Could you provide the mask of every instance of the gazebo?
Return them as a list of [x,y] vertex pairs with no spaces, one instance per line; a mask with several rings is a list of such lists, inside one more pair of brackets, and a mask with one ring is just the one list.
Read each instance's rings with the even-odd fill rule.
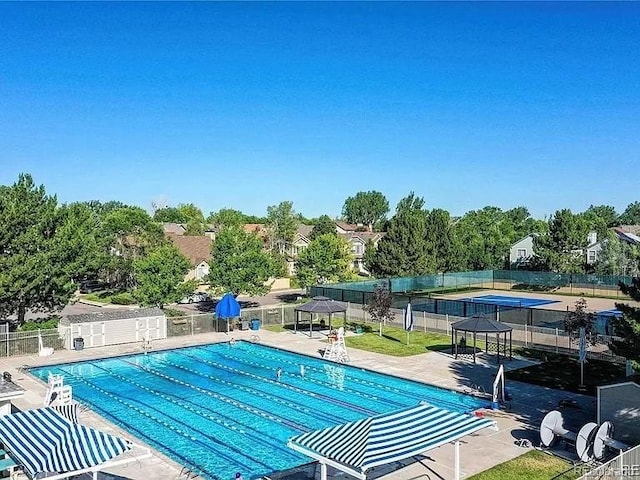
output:
[[313,313],[318,314],[323,313],[329,315],[329,328],[331,331],[331,323],[332,315],[335,313],[343,312],[345,321],[346,323],[346,312],[347,308],[345,304],[333,300],[327,297],[321,296],[312,297],[312,301],[306,303],[295,307],[295,322],[294,331],[297,332],[300,314],[300,312],[306,312],[310,314],[310,337],[312,337],[313,327]]
[[[452,353],[457,359],[459,346],[458,339],[458,332],[469,332],[473,333],[473,360],[476,364],[476,346],[477,334],[485,333],[485,352],[488,352],[488,338],[489,334],[496,335],[498,362],[500,362],[500,358],[501,342],[500,337],[503,333],[503,349],[504,355],[506,358],[506,346],[507,332],[509,335],[509,359],[512,359],[512,327],[509,326],[499,321],[488,318],[477,316],[456,322],[451,325],[451,345]],[[465,340],[465,349],[466,347],[466,338]]]

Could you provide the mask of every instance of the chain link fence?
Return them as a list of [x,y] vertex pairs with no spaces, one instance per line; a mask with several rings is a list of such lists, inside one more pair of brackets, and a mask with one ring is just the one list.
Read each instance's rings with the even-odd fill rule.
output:
[[25,355],[38,355],[40,347],[39,336],[42,340],[42,346],[46,348],[50,347],[56,350],[63,350],[65,347],[65,341],[70,334],[70,329],[60,329],[32,330],[26,331],[4,332],[0,333],[0,357],[5,357]]

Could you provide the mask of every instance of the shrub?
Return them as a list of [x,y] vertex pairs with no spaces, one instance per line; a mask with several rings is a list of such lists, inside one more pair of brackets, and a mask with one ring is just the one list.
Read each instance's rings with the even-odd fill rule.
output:
[[26,322],[20,326],[19,330],[24,331],[30,331],[42,329],[42,330],[49,329],[55,329],[58,325],[59,317],[55,316],[45,319],[41,319],[31,320]]
[[124,292],[113,295],[111,298],[111,303],[119,305],[132,305],[136,303],[136,301],[130,292]]

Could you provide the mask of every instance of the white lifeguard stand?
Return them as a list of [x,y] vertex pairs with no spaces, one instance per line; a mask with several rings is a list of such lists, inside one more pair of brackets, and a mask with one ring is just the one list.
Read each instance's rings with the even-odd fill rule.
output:
[[67,405],[71,404],[73,400],[72,395],[72,387],[64,385],[64,379],[62,375],[53,374],[48,376],[48,388],[43,402],[45,407],[60,405]]
[[329,360],[341,363],[348,363],[350,360],[346,347],[344,339],[344,328],[340,327],[337,331],[335,338],[331,342],[328,348],[324,349],[323,358]]

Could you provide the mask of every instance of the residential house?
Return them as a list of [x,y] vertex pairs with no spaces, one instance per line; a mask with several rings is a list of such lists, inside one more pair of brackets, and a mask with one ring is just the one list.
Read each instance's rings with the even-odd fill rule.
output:
[[534,258],[534,239],[536,234],[529,234],[511,245],[509,255],[509,263],[512,268],[523,268]]
[[[627,226],[613,227],[612,231],[616,234],[619,241],[632,245],[640,245],[640,226],[632,225],[625,225]],[[607,239],[598,242],[596,237],[592,237],[593,242],[586,248],[586,263],[591,265],[596,263],[603,246]],[[637,234],[633,232],[639,232]]]
[[[367,243],[370,239],[375,246],[384,235],[384,232],[379,232],[357,231],[363,227],[342,222],[336,222],[336,233],[351,245],[351,250],[354,256],[352,268],[360,274],[368,275],[369,273],[364,266],[364,255]],[[287,251],[287,262],[289,274],[292,275],[295,273],[295,260],[298,254],[312,242],[310,236],[314,226],[307,225],[299,225],[296,234],[292,243]]]
[[[530,234],[511,245],[509,255],[509,262],[512,268],[525,268],[535,255],[533,240],[536,234]],[[572,251],[577,255],[584,255],[584,260],[586,264],[592,265],[596,263],[603,245],[606,240],[598,240],[596,231],[591,231],[587,237],[587,247],[584,249],[579,249]],[[629,225],[611,228],[621,241],[634,245],[640,244],[640,226]]]
[[211,247],[212,239],[207,236],[190,236],[171,234],[166,235],[178,249],[190,262],[191,268],[185,277],[185,280],[195,279],[204,282],[204,278],[209,274],[210,263],[211,259]]
[[167,235],[172,234],[182,236],[186,231],[186,227],[184,224],[172,223],[163,223],[162,226],[164,234]]

